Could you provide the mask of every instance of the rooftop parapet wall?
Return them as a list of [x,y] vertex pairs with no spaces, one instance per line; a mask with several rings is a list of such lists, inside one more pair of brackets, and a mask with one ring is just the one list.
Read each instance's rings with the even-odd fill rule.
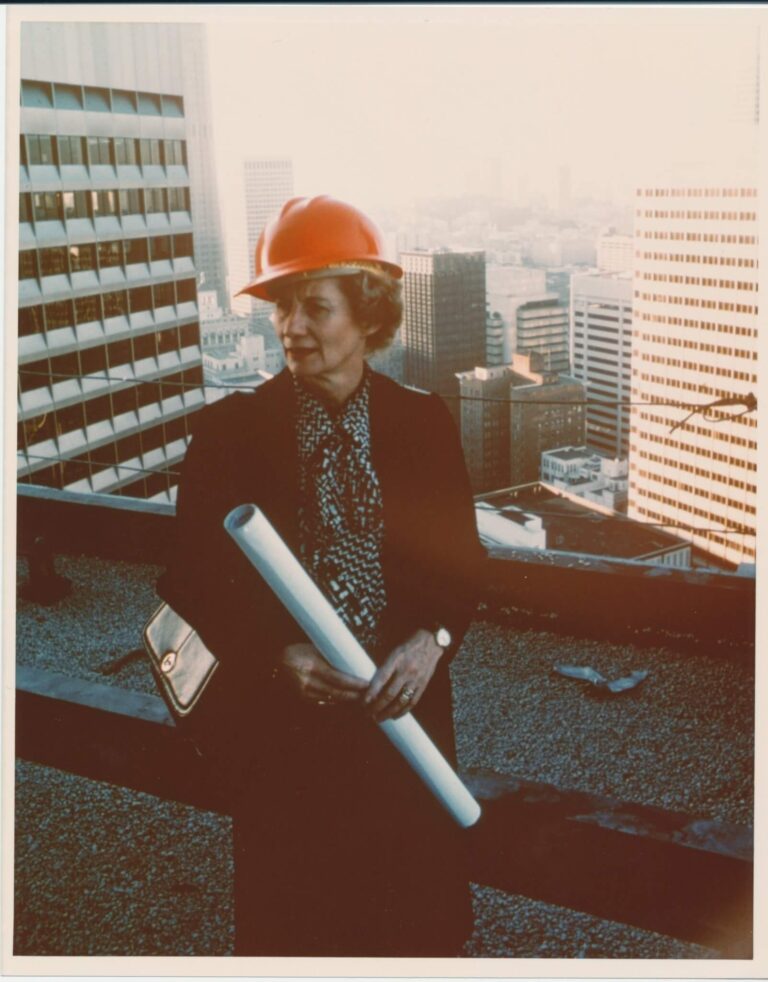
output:
[[[727,652],[730,645],[754,640],[755,608],[755,579],[728,574],[692,571],[598,557],[527,550],[490,552],[479,593],[484,616],[536,623],[546,621],[548,627],[584,636],[653,638],[659,634],[702,645],[715,652]],[[173,506],[107,495],[80,495],[29,486],[18,487],[18,552],[26,556],[41,536],[50,554],[88,555],[163,566],[173,541]]]

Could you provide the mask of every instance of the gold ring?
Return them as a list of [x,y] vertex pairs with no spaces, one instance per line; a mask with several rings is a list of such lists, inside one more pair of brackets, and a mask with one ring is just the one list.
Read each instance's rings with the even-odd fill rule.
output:
[[402,690],[399,699],[403,704],[410,702],[413,698],[415,694],[415,689],[411,687],[407,687]]

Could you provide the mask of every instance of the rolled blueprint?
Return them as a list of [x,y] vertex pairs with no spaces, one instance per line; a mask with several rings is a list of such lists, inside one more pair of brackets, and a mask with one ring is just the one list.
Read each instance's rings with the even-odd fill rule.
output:
[[[223,523],[225,528],[326,660],[337,670],[368,680],[374,676],[376,666],[263,513],[255,505],[241,505],[230,512]],[[471,827],[480,816],[480,807],[447,761],[412,715],[407,714],[399,718],[387,720],[378,725],[442,804],[462,827]]]

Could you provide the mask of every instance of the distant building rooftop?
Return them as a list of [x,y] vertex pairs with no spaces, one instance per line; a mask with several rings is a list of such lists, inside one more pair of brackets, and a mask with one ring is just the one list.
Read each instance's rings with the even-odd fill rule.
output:
[[588,451],[584,448],[569,448],[571,447],[548,451],[549,456],[561,460],[579,460],[592,455],[590,451]]
[[[557,493],[539,482],[476,496],[476,506],[516,525],[530,527],[544,532],[545,540],[531,547],[627,559],[650,559],[691,547],[688,543],[660,529],[576,501],[566,493]],[[525,544],[513,535],[508,542],[503,542],[503,527],[496,520],[495,529],[499,530],[497,545],[521,546]],[[495,538],[494,529],[489,527],[485,532],[486,540]]]

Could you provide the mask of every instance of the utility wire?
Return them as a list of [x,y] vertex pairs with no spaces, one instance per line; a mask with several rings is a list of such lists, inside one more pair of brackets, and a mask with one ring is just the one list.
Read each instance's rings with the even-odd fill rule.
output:
[[[545,405],[568,406],[600,406],[604,407],[645,406],[665,407],[687,410],[692,414],[720,405],[746,405],[745,412],[707,420],[711,422],[719,422],[723,419],[737,418],[758,408],[755,395],[727,397],[717,401],[699,404],[689,402],[661,400],[605,400],[592,398],[587,400],[535,400],[468,396],[437,392],[445,401],[462,401],[494,404],[540,406]],[[68,373],[43,372],[21,368],[18,374],[53,379],[67,379],[130,383],[136,385],[162,385],[187,389],[224,389],[255,391],[261,386],[253,384],[169,381],[162,378],[147,379],[95,374],[85,376]]]
[[[93,469],[92,474],[101,472],[111,469],[119,469],[149,475],[160,473],[174,477],[181,477],[181,472],[169,469],[136,468],[122,463],[106,464],[98,464],[83,456],[61,457],[54,457],[18,451],[25,454],[28,460],[44,461],[52,464],[79,463],[88,463]],[[691,526],[683,523],[656,523],[632,519],[633,524],[651,528],[668,529],[677,529],[684,532],[699,533],[740,534],[738,535],[756,536],[755,531],[744,528],[731,527],[721,528]],[[591,514],[567,516],[567,521],[582,520],[593,520],[595,516]],[[524,507],[520,510],[525,511]]]
[[44,461],[52,464],[83,463],[87,464],[92,468],[91,475],[111,469],[117,469],[150,475],[160,473],[180,477],[180,472],[158,468],[139,468],[121,463],[110,463],[102,464],[93,462],[87,457],[79,456],[65,457],[61,456],[57,457],[28,453],[24,451],[18,451],[19,454],[23,453],[28,460]]

